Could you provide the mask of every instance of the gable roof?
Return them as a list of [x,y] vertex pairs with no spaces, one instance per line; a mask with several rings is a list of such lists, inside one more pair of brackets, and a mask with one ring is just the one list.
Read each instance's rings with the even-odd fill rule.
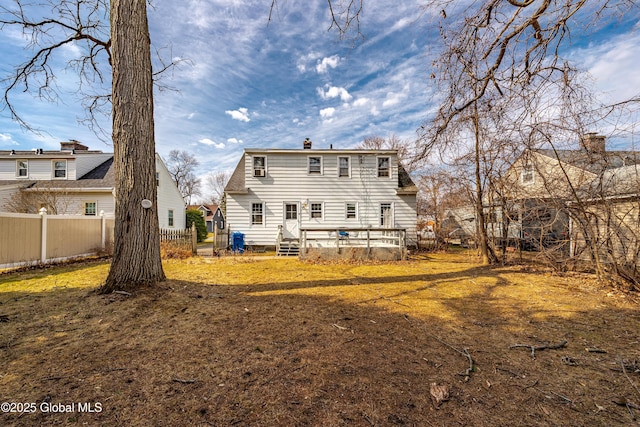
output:
[[634,151],[617,151],[591,152],[584,149],[573,150],[536,149],[532,151],[553,159],[557,159],[565,163],[579,168],[595,174],[599,174],[606,170],[618,168],[626,166],[640,164],[640,152]]

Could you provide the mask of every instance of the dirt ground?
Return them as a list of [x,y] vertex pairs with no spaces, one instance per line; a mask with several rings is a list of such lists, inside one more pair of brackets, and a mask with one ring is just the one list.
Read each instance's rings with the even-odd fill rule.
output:
[[108,267],[104,261],[0,275],[0,401],[11,403],[0,412],[0,426],[86,425],[91,426],[635,426],[640,425],[640,311],[637,297],[600,285],[587,275],[556,275],[535,266],[480,267],[469,254],[437,254],[403,262],[371,264],[312,264],[296,260],[235,257],[166,262],[167,282],[132,294],[97,295],[93,290],[105,277]]

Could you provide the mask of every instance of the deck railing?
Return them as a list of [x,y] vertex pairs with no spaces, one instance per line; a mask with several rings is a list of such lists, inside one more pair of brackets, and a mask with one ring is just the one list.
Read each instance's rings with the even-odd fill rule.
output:
[[407,249],[406,228],[359,227],[300,227],[301,250],[306,254],[310,248],[335,248],[338,252],[342,248],[365,248],[369,251],[374,248],[395,248],[399,250],[402,258],[405,258]]

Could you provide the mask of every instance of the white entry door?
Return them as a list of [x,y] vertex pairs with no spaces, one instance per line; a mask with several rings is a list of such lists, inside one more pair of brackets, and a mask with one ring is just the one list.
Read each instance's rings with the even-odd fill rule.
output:
[[297,239],[299,238],[299,226],[300,212],[299,203],[295,202],[284,202],[284,213],[283,236],[284,238]]

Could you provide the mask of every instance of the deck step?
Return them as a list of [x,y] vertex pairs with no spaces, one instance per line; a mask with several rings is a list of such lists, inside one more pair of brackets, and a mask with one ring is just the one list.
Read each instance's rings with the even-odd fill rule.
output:
[[282,241],[280,245],[279,249],[276,256],[298,256],[300,252],[300,247],[298,241]]

